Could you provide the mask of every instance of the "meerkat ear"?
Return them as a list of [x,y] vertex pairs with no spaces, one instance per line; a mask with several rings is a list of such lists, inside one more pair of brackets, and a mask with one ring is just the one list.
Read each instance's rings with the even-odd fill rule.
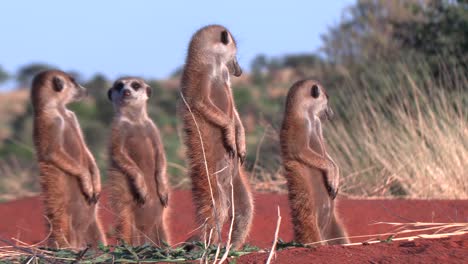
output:
[[319,85],[314,84],[311,89],[311,94],[313,98],[318,98],[320,94],[320,90],[318,86]]
[[111,102],[112,100],[112,88],[110,88],[107,93],[108,98]]
[[147,86],[146,89],[147,97],[150,98],[152,93],[152,90],[150,86]]
[[226,45],[229,44],[229,35],[227,31],[225,30],[224,29],[221,33],[221,42]]
[[54,77],[52,81],[53,83],[53,89],[57,92],[59,92],[63,90],[64,88],[64,82],[61,78],[57,77]]

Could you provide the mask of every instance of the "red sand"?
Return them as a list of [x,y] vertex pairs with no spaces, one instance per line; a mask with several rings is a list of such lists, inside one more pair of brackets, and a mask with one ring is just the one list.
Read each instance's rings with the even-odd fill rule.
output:
[[[355,236],[388,232],[393,229],[386,225],[373,225],[374,222],[468,222],[468,201],[462,200],[443,201],[433,200],[345,200],[338,201],[338,212],[350,236]],[[338,255],[343,256],[342,260],[332,262],[341,263],[360,261],[373,261],[377,263],[399,262],[448,263],[444,256],[451,256],[450,260],[462,262],[461,255],[468,263],[468,235],[446,240],[416,240],[416,246],[399,246],[399,243],[347,247],[335,246],[318,247],[317,249],[295,249],[280,252],[276,263],[303,263],[308,260],[316,263],[329,262]],[[42,216],[42,205],[39,197],[33,197],[0,204],[0,238],[10,239],[14,237],[28,243],[37,243],[46,237],[45,220]],[[286,241],[292,240],[292,230],[289,214],[288,202],[285,195],[263,193],[255,195],[255,214],[253,227],[247,243],[262,247],[271,247],[277,220],[277,206],[280,207],[282,219],[279,237]],[[173,244],[183,242],[196,227],[194,220],[194,209],[192,204],[190,191],[174,191],[169,199],[172,207],[170,217],[170,226]],[[107,232],[111,231],[112,216],[104,197],[101,208],[101,212]],[[242,257],[248,263],[264,263],[265,256],[261,254]],[[419,257],[420,255],[433,255],[430,260]],[[352,239],[355,243],[369,238]],[[440,261],[434,257],[440,256]]]
[[[448,238],[438,239],[420,239],[413,241],[386,243],[382,243],[364,246],[325,246],[307,249],[301,248],[295,248],[277,252],[276,256],[271,263],[309,263],[320,264],[343,263],[420,263],[422,264],[435,263],[445,264],[450,263],[468,263],[468,235],[461,235]],[[238,259],[237,263],[247,263],[251,264],[258,263],[265,263],[268,257],[268,253],[256,253],[244,256]]]

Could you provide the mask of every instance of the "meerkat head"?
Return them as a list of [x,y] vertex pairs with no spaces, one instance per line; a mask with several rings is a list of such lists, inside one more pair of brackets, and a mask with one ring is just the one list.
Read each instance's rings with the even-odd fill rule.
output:
[[192,38],[189,49],[189,58],[193,58],[202,63],[220,63],[226,65],[230,73],[237,77],[242,74],[242,70],[238,63],[236,55],[237,53],[237,47],[236,42],[229,30],[222,26],[218,25],[209,25],[197,31]]
[[289,92],[287,102],[291,107],[294,107],[290,104],[295,104],[295,106],[300,108],[302,112],[306,112],[306,114],[317,117],[322,119],[325,117],[331,119],[334,114],[328,103],[328,99],[329,97],[325,89],[322,85],[317,82],[313,80],[303,80],[295,83]]
[[115,81],[112,87],[108,91],[108,96],[109,100],[113,102],[114,107],[118,108],[127,107],[136,107],[138,108],[146,106],[146,101],[150,98],[151,94],[151,88],[143,79],[134,77],[124,77]]
[[87,90],[76,82],[72,76],[64,72],[57,70],[48,70],[40,73],[35,76],[32,82],[31,95],[34,108],[43,107],[49,107],[64,106],[69,103],[83,99],[87,94]]

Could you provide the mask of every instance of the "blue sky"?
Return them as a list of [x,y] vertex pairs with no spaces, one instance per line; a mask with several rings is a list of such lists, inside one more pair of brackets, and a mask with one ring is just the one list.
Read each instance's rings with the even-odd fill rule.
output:
[[226,25],[236,38],[238,43],[238,54],[240,65],[247,69],[252,58],[261,53],[271,56],[277,56],[288,53],[299,53],[316,51],[321,44],[320,35],[327,31],[327,27],[339,22],[342,9],[354,2],[349,0],[317,1],[313,0],[291,1],[182,1],[178,0],[164,1],[93,1],[89,0],[75,1],[64,1],[52,0],[32,1],[17,0],[0,2],[0,24],[2,28],[0,40],[0,65],[13,74],[20,66],[34,62],[43,62],[51,64],[63,70],[75,70],[81,73],[87,78],[98,72],[112,79],[122,75],[133,75],[148,78],[164,78],[184,63],[188,42],[195,31],[204,25],[216,23]]

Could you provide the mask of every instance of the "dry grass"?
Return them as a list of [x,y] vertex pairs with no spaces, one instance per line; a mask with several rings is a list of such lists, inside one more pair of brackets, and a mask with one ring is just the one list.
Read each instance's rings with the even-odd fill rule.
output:
[[[468,172],[468,82],[466,74],[453,72],[436,80],[425,70],[409,70],[402,65],[397,72],[381,72],[371,84],[364,80],[349,79],[348,86],[335,88],[330,93],[331,105],[337,112],[335,119],[324,122],[324,133],[331,156],[335,158],[342,171],[340,193],[352,197],[386,197],[403,196],[408,198],[439,199],[468,199],[468,183],[466,179]],[[271,124],[264,127],[264,133],[258,142],[255,162],[251,172],[253,185],[257,191],[286,192],[286,182],[282,174],[281,164],[257,162],[266,155],[277,155],[267,160],[280,160],[279,153],[272,153],[271,145],[279,145],[278,131],[272,128],[280,126]],[[272,150],[278,152],[279,148]]]
[[39,192],[39,188],[38,183],[35,176],[36,170],[34,165],[30,165],[22,164],[15,158],[9,158],[4,160],[0,160],[0,201],[9,200],[14,199],[18,197],[25,197],[37,195]]
[[447,87],[440,87],[439,83],[429,78],[417,84],[410,74],[403,74],[399,78],[389,79],[387,85],[394,97],[376,98],[365,92],[365,98],[354,98],[344,94],[337,95],[346,98],[353,116],[348,120],[337,120],[326,128],[324,133],[328,140],[331,152],[336,156],[344,174],[342,185],[344,192],[366,196],[404,195],[414,198],[449,198],[464,199],[468,198],[468,184],[466,180],[468,173],[468,120],[467,93],[468,81],[464,77],[457,80],[458,85],[449,92]]
[[275,230],[274,239],[272,245],[266,264],[270,264],[276,252],[276,248],[278,240],[279,231],[282,217],[281,216],[280,212],[280,208],[278,205],[278,214],[277,225]]
[[29,97],[29,90],[23,89],[4,93],[0,92],[0,142],[10,136],[12,132],[9,126],[9,122],[11,122],[14,118],[23,113],[26,109],[27,105],[26,103]]
[[[343,244],[345,246],[350,246],[366,244],[374,244],[383,242],[402,241],[411,241],[418,238],[432,239],[435,238],[442,238],[459,235],[468,234],[468,223],[427,223],[423,222],[405,223],[383,222],[379,222],[375,225],[390,225],[396,229],[392,232],[355,236],[350,236],[345,238],[352,239],[357,239],[361,240],[364,238],[370,238],[365,241],[353,243]],[[324,243],[342,239],[345,237],[340,237],[331,239],[318,241],[312,243],[304,244],[307,246],[314,246],[321,245]]]

